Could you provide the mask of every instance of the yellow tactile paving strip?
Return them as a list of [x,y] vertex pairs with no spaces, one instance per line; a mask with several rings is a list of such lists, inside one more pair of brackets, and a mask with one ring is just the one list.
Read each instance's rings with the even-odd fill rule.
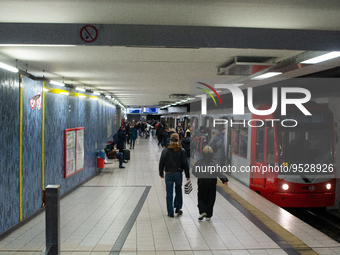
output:
[[266,215],[258,209],[252,205],[236,193],[227,186],[222,184],[223,183],[219,181],[217,185],[221,188],[237,202],[243,207],[256,217],[266,226],[275,233],[283,239],[290,245],[298,252],[303,255],[314,255],[319,254],[295,236]]

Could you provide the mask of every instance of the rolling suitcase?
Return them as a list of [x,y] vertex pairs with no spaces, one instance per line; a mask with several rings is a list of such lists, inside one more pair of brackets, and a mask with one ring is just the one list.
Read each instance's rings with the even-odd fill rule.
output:
[[123,152],[123,156],[124,160],[130,160],[130,150],[125,149]]

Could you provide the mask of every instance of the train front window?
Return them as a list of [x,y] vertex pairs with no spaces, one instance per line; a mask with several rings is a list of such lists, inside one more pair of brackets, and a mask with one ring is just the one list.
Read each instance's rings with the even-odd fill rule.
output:
[[333,163],[332,156],[332,143],[331,136],[330,132],[326,131],[319,131],[315,130],[311,131],[303,131],[293,130],[295,131],[278,130],[278,135],[279,153],[280,164],[286,163],[291,164],[328,164]]

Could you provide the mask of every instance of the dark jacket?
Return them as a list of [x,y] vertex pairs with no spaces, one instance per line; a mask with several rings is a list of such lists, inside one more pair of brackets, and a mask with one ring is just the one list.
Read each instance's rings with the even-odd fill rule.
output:
[[190,137],[186,137],[182,140],[181,144],[184,149],[185,149],[187,157],[190,157]]
[[118,136],[119,140],[117,144],[117,149],[124,149],[124,145],[126,137],[126,136],[123,130],[120,129],[118,132]]
[[170,138],[171,134],[176,133],[172,131],[165,132],[167,131],[164,131],[162,135],[162,139],[163,143],[164,146],[168,146],[170,141]]
[[225,144],[224,135],[222,134],[217,134],[219,135],[215,135],[210,141],[208,145],[213,149],[214,153],[214,159],[220,158],[224,158],[225,154]]
[[129,136],[130,136],[130,126],[128,125],[126,125],[125,130],[125,134]]
[[164,176],[164,172],[183,172],[183,169],[184,170],[186,178],[190,178],[189,167],[188,165],[186,153],[182,146],[177,144],[172,144],[165,148],[162,152],[161,157],[159,163],[159,174],[160,176]]
[[129,134],[130,138],[130,140],[136,140],[137,138],[137,129],[135,126],[134,128],[130,128]]

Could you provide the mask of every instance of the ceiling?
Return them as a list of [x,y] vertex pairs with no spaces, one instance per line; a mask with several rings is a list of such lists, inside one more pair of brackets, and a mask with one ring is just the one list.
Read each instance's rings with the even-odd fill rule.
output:
[[[0,60],[9,64],[16,64],[21,69],[33,75],[59,81],[93,90],[99,90],[107,94],[113,94],[124,106],[155,106],[160,101],[176,101],[168,98],[170,94],[190,94],[190,79],[217,78],[217,69],[237,56],[271,57],[278,63],[288,59],[293,59],[307,52],[300,50],[284,50],[221,48],[199,48],[195,49],[175,48],[153,48],[114,46],[81,46],[61,47],[51,46],[47,47],[37,46],[0,46]],[[204,1],[158,1],[154,0],[136,1],[97,1],[38,0],[32,1],[0,0],[0,23],[39,23],[120,24],[198,26],[245,27],[320,30],[340,30],[340,0],[290,0]],[[340,61],[336,59],[329,62],[297,69],[284,73],[283,78],[295,77],[339,66]],[[237,81],[242,76],[222,75],[225,82]]]

